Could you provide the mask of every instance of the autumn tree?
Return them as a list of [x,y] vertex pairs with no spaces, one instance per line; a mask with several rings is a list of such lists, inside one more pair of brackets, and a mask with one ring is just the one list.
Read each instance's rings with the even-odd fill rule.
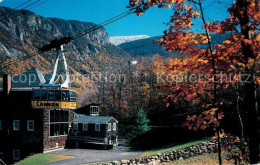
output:
[[[167,89],[173,92],[167,98],[167,100],[175,100],[180,97],[187,100],[192,99],[196,102],[202,97],[207,97],[211,98],[210,105],[205,105],[202,107],[211,109],[198,116],[203,117],[206,121],[202,119],[197,120],[193,117],[187,119],[192,122],[195,122],[197,127],[206,126],[212,123],[216,125],[218,130],[218,136],[220,139],[219,128],[219,121],[220,119],[218,106],[223,102],[217,95],[217,87],[227,87],[235,83],[226,81],[219,83],[220,78],[216,75],[222,72],[226,74],[233,74],[239,72],[246,73],[250,75],[249,83],[244,83],[245,91],[245,101],[249,106],[245,109],[248,113],[247,119],[249,124],[248,127],[249,131],[250,159],[251,163],[257,163],[259,160],[259,143],[257,137],[257,116],[255,92],[255,83],[258,77],[255,77],[255,68],[259,55],[259,7],[259,2],[252,0],[239,0],[235,1],[233,6],[229,10],[231,14],[230,17],[223,21],[206,22],[201,0],[172,0],[130,0],[130,7],[137,6],[136,13],[139,15],[149,8],[156,6],[160,8],[165,7],[173,7],[174,11],[169,24],[169,30],[164,32],[164,37],[157,41],[168,51],[178,51],[183,54],[188,53],[189,57],[182,60],[174,59],[167,65],[168,70],[176,74],[200,73],[201,71],[205,73],[210,73],[208,78],[212,81],[209,83],[204,79],[200,80],[200,83],[189,83],[178,85],[168,86]],[[222,43],[214,45],[215,49],[212,48],[210,33],[225,33],[229,31],[233,32],[230,38]],[[188,32],[193,24],[193,20],[201,17],[203,24],[204,34]],[[202,43],[207,43],[209,48],[202,49],[197,46]],[[237,81],[237,77],[233,76],[232,79]],[[200,7],[195,11],[194,6]],[[220,142],[219,144],[219,157],[220,155]],[[219,162],[221,165],[221,156]]]

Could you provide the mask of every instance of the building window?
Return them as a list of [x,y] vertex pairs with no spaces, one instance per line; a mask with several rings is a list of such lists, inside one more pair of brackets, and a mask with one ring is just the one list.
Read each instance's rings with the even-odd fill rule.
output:
[[108,123],[107,126],[107,131],[111,131],[111,123]]
[[117,130],[117,124],[115,123],[113,123],[113,129],[114,131]]
[[83,124],[83,131],[87,131],[88,129],[88,124],[84,123]]
[[95,124],[95,131],[100,131],[100,124]]
[[91,106],[90,109],[90,114],[93,115],[99,115],[99,107],[97,106]]
[[69,118],[69,111],[63,110],[50,110],[50,136],[51,136],[67,135],[68,134]]
[[78,123],[73,123],[73,129],[78,130]]
[[13,150],[13,160],[20,160],[20,150]]
[[18,120],[14,120],[13,123],[13,130],[20,130],[20,121]]
[[0,130],[4,129],[3,128],[2,124],[3,122],[4,121],[0,120]]
[[27,131],[34,131],[34,121],[32,120],[28,120],[27,123]]

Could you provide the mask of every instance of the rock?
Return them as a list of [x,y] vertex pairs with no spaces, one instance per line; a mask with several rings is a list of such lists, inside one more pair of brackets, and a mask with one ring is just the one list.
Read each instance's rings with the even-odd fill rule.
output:
[[175,150],[165,153],[158,153],[155,155],[148,157],[138,158],[127,160],[121,160],[121,162],[117,161],[114,161],[110,164],[113,165],[154,165],[158,164],[161,162],[170,162],[176,160],[180,160],[187,159],[187,158],[203,154],[204,153],[209,152],[212,150],[214,150],[214,145],[209,145],[208,141],[204,143],[190,147],[185,148],[180,150]]
[[[2,36],[0,38],[0,50],[5,57],[17,58],[22,57],[30,52],[33,52],[45,44],[49,44],[51,40],[60,38],[66,36],[73,36],[93,27],[98,25],[92,23],[73,20],[66,20],[54,18],[45,18],[34,13],[28,10],[22,10],[22,12],[16,12],[20,10],[15,10],[8,8],[4,7],[0,7],[0,13],[12,12],[17,13],[11,17],[8,17],[8,19],[2,19],[1,22],[0,31],[2,32]],[[104,45],[109,44],[109,36],[104,28],[101,28],[73,41],[66,45],[66,50],[70,52],[70,57],[68,58],[70,62],[70,66],[76,65],[76,63],[82,61],[86,61],[81,57],[85,57],[99,53],[104,49]],[[40,61],[51,62],[52,58],[46,58],[47,53],[45,56],[39,55],[38,54]],[[81,72],[78,69],[77,72]],[[43,65],[47,64],[44,62]]]
[[129,162],[129,160],[121,160],[121,164],[128,164]]
[[174,155],[170,155],[169,159],[172,160],[174,160]]
[[158,163],[154,160],[150,162],[149,161],[148,165],[156,165]]
[[113,161],[112,164],[115,165],[120,165],[120,162],[118,161]]

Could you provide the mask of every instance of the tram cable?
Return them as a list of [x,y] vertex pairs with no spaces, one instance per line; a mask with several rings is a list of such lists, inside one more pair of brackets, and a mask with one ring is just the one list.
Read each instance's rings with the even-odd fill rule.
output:
[[42,53],[49,51],[62,45],[67,44],[72,41],[76,39],[86,35],[101,28],[119,20],[135,12],[135,10],[131,9],[118,15],[107,20],[100,24],[90,28],[80,33],[73,36],[64,37],[59,39],[55,39],[50,42],[50,44],[43,45],[43,46],[33,53],[29,55],[25,56],[22,57],[13,61],[5,63],[3,63],[1,67],[2,69],[7,67],[10,65],[23,61],[27,59],[35,56]]
[[28,10],[30,10],[38,6],[42,5],[42,4],[47,2],[49,0],[45,0],[36,5],[31,7],[32,8],[28,8]]
[[32,3],[26,6],[21,9],[18,10],[14,12],[9,15],[6,15],[9,17],[14,15],[22,10],[23,10],[31,6],[32,6],[42,0],[38,0],[36,1],[35,1]]
[[19,5],[14,8],[13,8],[7,12],[6,12],[1,15],[0,16],[1,17],[6,15],[11,12],[13,11],[11,10],[15,10],[20,7],[31,1],[32,0],[27,0],[27,1]]
[[[38,0],[24,7],[23,8],[16,11],[13,10],[15,10],[22,6],[23,6],[33,0],[27,0],[26,2],[22,3],[19,5],[11,9],[8,9],[10,10],[6,12],[1,15],[0,14],[0,18],[2,17],[3,17],[0,21],[2,21],[8,17],[9,17],[31,6],[33,7],[29,8],[28,10],[38,6],[48,1],[49,0],[46,0],[34,6],[33,5],[40,1],[41,0]],[[7,56],[8,59],[10,59],[12,58]],[[11,15],[8,15],[8,13],[11,13]],[[6,16],[6,17],[4,17],[2,16]],[[2,63],[2,60],[1,61]]]

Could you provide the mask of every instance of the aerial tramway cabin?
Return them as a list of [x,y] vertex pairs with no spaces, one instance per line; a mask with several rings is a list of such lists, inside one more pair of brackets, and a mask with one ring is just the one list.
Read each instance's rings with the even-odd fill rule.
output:
[[71,146],[71,144],[76,147],[83,147],[87,144],[91,144],[100,145],[105,148],[110,148],[117,145],[118,133],[118,122],[114,117],[110,116],[99,116],[99,104],[93,103],[75,110],[74,111],[74,112],[77,116],[77,118],[73,120],[72,127],[68,136],[68,142]]

